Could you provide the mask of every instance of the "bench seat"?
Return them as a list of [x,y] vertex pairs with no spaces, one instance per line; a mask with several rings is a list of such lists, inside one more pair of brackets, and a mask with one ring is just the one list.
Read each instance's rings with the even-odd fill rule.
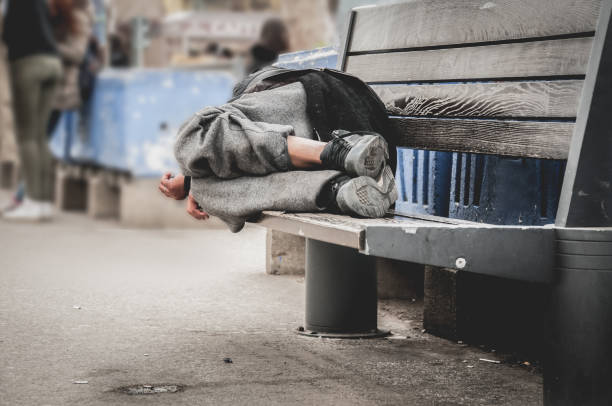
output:
[[332,244],[356,249],[362,254],[467,271],[521,280],[540,282],[550,282],[553,268],[554,250],[554,226],[512,226],[484,224],[435,216],[405,214],[392,211],[382,219],[366,219],[326,213],[289,213],[273,211],[265,211],[256,223],[267,228]]
[[264,211],[256,223],[261,226],[288,233],[318,240],[363,251],[365,250],[365,232],[368,227],[394,225],[426,226],[433,224],[455,224],[466,223],[475,224],[461,220],[455,220],[443,217],[399,214],[391,210],[386,217],[377,219],[359,218],[327,213],[290,213],[279,211]]

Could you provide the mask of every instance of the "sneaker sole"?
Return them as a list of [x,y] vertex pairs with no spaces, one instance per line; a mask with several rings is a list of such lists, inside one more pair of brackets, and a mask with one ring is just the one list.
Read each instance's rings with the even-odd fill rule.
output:
[[394,178],[390,168],[385,166],[378,181],[372,178],[364,176],[352,179],[339,190],[337,200],[339,206],[343,212],[348,212],[356,214],[363,217],[374,218],[379,218],[384,216],[388,208],[396,201],[398,196]]
[[366,176],[372,178],[378,178],[382,171],[389,156],[387,142],[381,135],[375,135],[369,140],[356,144],[349,153],[346,160],[346,169],[349,174],[356,176]]

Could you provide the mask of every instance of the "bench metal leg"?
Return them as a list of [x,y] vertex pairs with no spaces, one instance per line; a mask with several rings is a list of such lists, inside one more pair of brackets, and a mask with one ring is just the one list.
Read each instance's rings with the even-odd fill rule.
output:
[[387,334],[377,329],[377,282],[375,262],[375,258],[360,254],[357,250],[315,240],[307,239],[306,244],[306,306],[305,329],[299,331],[305,335],[346,338],[376,337]]
[[551,341],[548,355],[544,365],[544,397],[546,405],[612,405],[612,232],[597,232],[575,229],[562,229],[557,232],[557,259],[556,280],[552,288],[551,303]]

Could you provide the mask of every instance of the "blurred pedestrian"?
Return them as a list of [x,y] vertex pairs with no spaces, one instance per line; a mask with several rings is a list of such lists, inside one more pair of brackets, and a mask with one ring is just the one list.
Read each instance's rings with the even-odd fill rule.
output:
[[129,67],[130,62],[128,53],[122,39],[119,35],[115,34],[111,34],[109,41],[110,43],[110,66],[117,68],[124,68]]
[[97,75],[103,67],[104,61],[103,51],[96,37],[92,35],[89,40],[86,52],[83,60],[79,68],[79,75],[78,79],[79,83],[79,89],[82,105],[88,104],[94,90],[96,78]]
[[99,44],[98,40],[94,35],[90,35],[88,44],[84,59],[79,67],[78,82],[79,92],[81,100],[80,115],[78,134],[81,138],[83,143],[88,142],[88,132],[91,113],[91,100],[95,87],[97,75],[103,67],[104,63],[104,58],[103,51]]
[[267,66],[271,65],[277,61],[279,54],[288,51],[289,47],[289,35],[288,30],[284,22],[277,18],[273,18],[266,21],[262,28],[258,42],[250,49],[249,59],[246,70],[248,74],[255,72]]
[[88,75],[87,80],[91,82],[92,78],[88,74],[86,66],[81,69],[89,49],[93,28],[93,4],[88,0],[50,0],[53,27],[59,53],[63,67],[63,75],[59,90],[54,101],[49,127],[49,132],[53,132],[63,112],[74,114],[82,105],[82,97],[81,80],[84,74]]
[[53,214],[52,195],[53,197],[52,159],[47,142],[47,127],[56,90],[61,78],[62,66],[58,54],[58,48],[53,34],[50,9],[47,0],[9,0],[6,12],[3,39],[7,45],[10,64],[18,144],[26,191],[22,204],[3,214],[4,218],[14,220],[36,221],[50,219]]

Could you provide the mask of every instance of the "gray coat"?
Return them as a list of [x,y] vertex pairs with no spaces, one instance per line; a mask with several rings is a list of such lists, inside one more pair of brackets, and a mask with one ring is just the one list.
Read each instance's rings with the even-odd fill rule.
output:
[[175,145],[175,156],[184,174],[192,177],[192,195],[205,211],[224,220],[233,232],[239,231],[246,220],[265,210],[275,210],[309,212],[324,210],[317,201],[321,191],[331,180],[339,175],[339,171],[298,171],[291,167],[287,149],[287,136],[313,138],[313,131],[306,113],[306,94],[302,85],[297,82],[282,87],[244,95],[230,103],[217,107],[207,107],[195,114],[179,131]]

